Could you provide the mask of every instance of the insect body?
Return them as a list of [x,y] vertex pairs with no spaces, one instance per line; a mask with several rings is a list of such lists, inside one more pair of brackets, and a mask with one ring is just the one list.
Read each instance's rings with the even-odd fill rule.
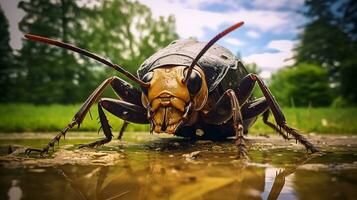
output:
[[[121,137],[125,128],[128,123],[150,124],[151,132],[161,133],[162,132],[179,136],[195,138],[220,139],[235,135],[240,156],[246,156],[244,136],[260,114],[265,123],[287,139],[289,134],[312,152],[319,151],[296,130],[287,125],[285,118],[278,104],[264,82],[257,75],[248,73],[240,60],[233,55],[230,51],[214,43],[228,33],[241,26],[244,22],[240,22],[223,31],[207,43],[190,40],[175,41],[146,60],[139,68],[136,77],[121,67],[109,61],[87,51],[62,42],[34,35],[24,35],[29,39],[65,48],[90,57],[115,69],[140,85],[140,89],[134,87],[118,77],[112,77],[105,80],[87,99],[68,125],[42,149],[28,149],[27,153],[38,151],[42,154],[47,152],[67,131],[76,125],[80,125],[91,106],[100,96],[105,88],[110,85],[121,99],[101,98],[98,103],[98,110],[101,127],[106,137],[101,140],[81,146],[84,147],[94,147],[111,141],[112,135],[109,123],[104,113],[103,108],[125,121],[119,135]],[[264,96],[255,100],[252,96],[252,91],[256,82]],[[268,121],[269,112],[272,113],[277,125]]]

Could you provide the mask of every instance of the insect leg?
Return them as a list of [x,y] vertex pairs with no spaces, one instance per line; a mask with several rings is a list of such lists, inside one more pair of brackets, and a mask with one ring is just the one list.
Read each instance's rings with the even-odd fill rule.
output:
[[218,101],[212,108],[208,113],[203,115],[203,119],[205,123],[219,125],[228,122],[228,120],[233,119],[233,125],[237,139],[236,144],[238,148],[238,157],[243,157],[247,158],[247,154],[243,134],[243,120],[238,99],[235,93],[231,88],[222,95]]
[[123,120],[123,124],[119,132],[119,134],[117,138],[117,139],[121,140],[124,132],[129,123],[130,122],[124,121]]
[[239,102],[241,106],[245,104],[250,96],[252,95],[255,84],[255,82],[252,82],[250,78],[251,77],[245,76],[240,82],[239,86],[236,88],[235,89],[236,94],[240,94],[237,97]]
[[284,139],[288,139],[288,136],[279,128],[274,124],[268,121],[269,113],[269,105],[268,105],[266,100],[265,97],[261,97],[261,98],[246,103],[242,108],[242,115],[244,120],[250,119],[259,115],[263,113],[263,122],[270,127],[279,133]]
[[220,97],[216,104],[212,107],[208,113],[204,114],[203,119],[203,121],[209,124],[213,124],[218,125],[222,124],[228,121],[232,116],[233,110],[232,112],[231,98],[228,91],[231,91],[229,90],[228,90]]
[[[39,152],[42,157],[44,155],[42,154],[47,154],[49,150],[49,148],[54,147],[54,144],[59,142],[62,136],[65,137],[66,132],[72,128],[77,125],[80,126],[93,103],[96,101],[103,92],[106,87],[110,84],[116,88],[115,91],[125,91],[122,89],[118,89],[121,83],[125,84],[126,86],[130,85],[124,81],[123,81],[117,77],[114,76],[107,79],[100,84],[91,94],[82,105],[78,112],[75,115],[71,122],[59,133],[52,139],[50,141],[46,146],[41,149],[37,149],[31,148],[26,149],[25,154],[28,155],[32,152]],[[129,90],[128,93],[129,94],[134,96],[138,94],[138,90],[132,87],[125,87]],[[120,92],[122,98],[125,94],[125,92]],[[115,82],[115,85],[110,83]],[[136,100],[132,100],[133,103]]]
[[101,125],[101,129],[103,130],[105,137],[105,138],[99,140],[88,144],[80,145],[79,148],[87,147],[92,148],[94,148],[98,146],[103,145],[111,141],[111,140],[113,136],[111,131],[111,127],[104,112],[100,101],[98,104],[98,110],[99,120]]
[[124,101],[140,106],[142,105],[141,98],[141,91],[138,89],[134,87],[129,83],[124,80],[117,77],[114,77],[110,84],[115,93]]
[[38,149],[30,148],[26,149],[25,154],[28,155],[32,152],[35,151],[35,152],[39,152],[42,157],[44,155],[42,154],[47,154],[49,150],[49,148],[54,147],[54,144],[59,142],[62,136],[65,137],[66,132],[72,128],[77,125],[79,127],[89,110],[91,106],[96,100],[103,92],[106,87],[112,82],[115,77],[111,77],[102,82],[92,93],[82,105],[78,112],[75,115],[71,122],[59,133],[44,147],[42,149]]
[[265,98],[263,97],[250,101],[249,101],[243,106],[242,106],[241,110],[243,118],[244,119],[249,119],[257,116],[269,109],[269,107]]
[[135,105],[121,100],[106,98],[102,98],[99,103],[103,106],[103,108],[111,113],[116,116],[128,122],[136,123],[141,124],[148,124],[149,122],[147,118],[147,113],[146,109],[142,106]]
[[236,144],[238,148],[238,158],[248,158],[247,154],[246,147],[244,140],[243,127],[243,119],[241,113],[239,102],[237,97],[234,91],[232,90],[227,90],[227,92],[226,92],[230,98],[230,103],[232,110],[233,127],[234,127],[236,134],[236,139],[237,137]]
[[108,111],[112,114],[126,121],[144,124],[149,123],[147,119],[146,113],[146,109],[144,107],[135,105],[124,101],[114,99],[106,98],[102,98],[98,104],[98,108],[99,118],[104,134],[106,138],[87,144],[79,146],[80,148],[84,147],[88,147],[93,148],[104,144],[110,142],[113,136],[111,130],[111,128],[105,115],[102,108]]
[[261,78],[254,74],[250,74],[246,76],[249,76],[252,82],[257,82],[264,96],[277,124],[279,128],[281,128],[287,132],[287,133],[292,135],[295,139],[305,146],[306,149],[311,151],[312,152],[318,152],[318,149],[311,143],[300,133],[295,129],[289,126],[286,122],[285,117],[280,108],[277,102],[270,91]]
[[[141,98],[141,91],[136,88],[135,88],[129,83],[124,80],[117,77],[115,77],[111,83],[111,86],[114,91],[120,98],[121,99],[127,102],[140,106],[142,105]],[[117,138],[120,140],[121,139],[126,128],[129,123],[130,122],[124,121],[122,126],[120,130]]]
[[288,135],[283,132],[278,126],[269,121],[268,120],[270,112],[268,109],[267,111],[263,113],[263,122],[274,130],[278,132],[285,140],[289,140],[289,139]]

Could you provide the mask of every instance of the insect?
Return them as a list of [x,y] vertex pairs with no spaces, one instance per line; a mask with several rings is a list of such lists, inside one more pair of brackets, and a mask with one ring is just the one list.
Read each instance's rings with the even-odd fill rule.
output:
[[[128,123],[150,124],[150,132],[162,133],[163,132],[183,137],[221,139],[231,136],[236,136],[236,143],[239,157],[247,157],[244,136],[260,114],[263,115],[263,121],[287,140],[290,134],[307,149],[313,152],[318,152],[317,148],[295,129],[290,127],[286,122],[284,115],[274,97],[261,78],[255,74],[249,74],[240,60],[225,48],[215,44],[215,42],[237,28],[243,25],[242,21],[228,28],[217,35],[207,43],[190,40],[176,41],[152,55],[137,69],[137,76],[130,73],[120,66],[92,53],[69,44],[43,37],[27,34],[25,38],[71,50],[80,54],[87,56],[113,68],[138,84],[141,88],[136,88],[122,79],[116,76],[108,78],[96,88],[83,104],[70,123],[59,133],[42,149],[27,149],[26,153],[30,154],[33,150],[41,154],[48,153],[49,148],[54,146],[66,132],[75,126],[80,125],[91,107],[98,99],[98,109],[99,119],[105,138],[91,143],[79,147],[95,147],[109,142],[113,137],[110,126],[103,109],[124,120],[124,124],[119,134],[120,139]],[[99,98],[104,90],[109,84],[121,99]],[[251,95],[256,82],[264,96],[256,99]],[[269,113],[273,115],[276,125],[268,121]]]

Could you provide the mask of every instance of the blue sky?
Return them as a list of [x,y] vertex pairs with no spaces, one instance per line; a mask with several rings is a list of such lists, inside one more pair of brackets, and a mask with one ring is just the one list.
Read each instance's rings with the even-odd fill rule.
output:
[[220,31],[233,24],[240,21],[244,21],[245,25],[241,28],[230,34],[217,43],[229,49],[234,53],[240,52],[242,58],[245,63],[250,63],[255,62],[263,71],[261,75],[266,78],[282,67],[293,64],[293,54],[292,50],[297,41],[297,36],[300,31],[299,27],[306,22],[305,18],[295,11],[303,9],[303,0],[274,0],[270,1],[260,0],[243,1],[231,0],[154,0],[140,0],[138,1],[150,7],[156,17],[163,16],[174,15],[176,19],[176,30],[181,38],[195,37],[203,41],[207,41]]
[[[181,38],[195,37],[199,40],[204,41],[210,40],[213,36],[227,27],[239,21],[244,21],[245,25],[219,41],[219,44],[229,49],[235,54],[239,51],[244,62],[249,63],[255,62],[263,71],[261,75],[267,79],[272,73],[285,66],[293,63],[293,54],[292,50],[297,41],[297,35],[301,31],[298,27],[306,22],[306,19],[295,11],[303,9],[303,0],[243,0],[245,1],[232,0],[137,0],[141,3],[150,7],[155,17],[174,15],[176,20],[176,30]],[[3,9],[9,20],[10,26],[11,38],[10,42],[14,49],[19,49],[21,46],[21,38],[22,34],[18,29],[18,23],[24,14],[22,10],[17,9],[17,4],[19,0],[6,0],[0,2]]]

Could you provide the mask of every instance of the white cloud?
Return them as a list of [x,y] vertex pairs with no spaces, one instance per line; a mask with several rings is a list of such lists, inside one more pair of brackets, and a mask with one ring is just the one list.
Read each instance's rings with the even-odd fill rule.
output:
[[291,51],[295,44],[296,43],[290,40],[272,40],[274,41],[270,41],[267,46],[268,48],[277,50],[282,52],[286,52]]
[[0,1],[0,4],[2,9],[6,15],[7,18],[9,23],[10,39],[10,44],[13,49],[19,49],[21,48],[21,44],[22,32],[19,30],[18,25],[25,13],[23,10],[17,8],[17,6],[20,0],[12,0],[10,1]]
[[183,7],[188,8],[194,9],[198,9],[202,7],[202,5],[209,5],[216,4],[232,6],[237,5],[237,3],[232,0],[225,0],[224,2],[221,0],[172,0],[169,2],[176,2],[180,3]]
[[272,73],[285,66],[293,65],[294,61],[292,58],[293,56],[293,49],[295,42],[291,40],[273,40],[268,43],[267,47],[271,49],[277,50],[277,52],[270,53],[270,52],[261,53],[257,54],[253,54],[245,57],[242,59],[247,63],[256,63],[262,70],[262,74],[261,74],[263,78],[269,78],[271,74]]
[[[262,32],[266,32],[269,31],[275,33],[280,33],[290,31],[295,33],[295,25],[292,25],[291,18],[291,12],[276,11],[268,10],[248,10],[242,7],[239,7],[233,10],[222,13],[204,10],[200,10],[197,8],[202,1],[201,0],[193,1],[197,3],[187,3],[191,1],[177,1],[155,0],[156,1],[148,0],[139,0],[141,3],[146,5],[151,8],[155,17],[162,16],[174,15],[176,20],[177,33],[183,38],[193,37],[202,38],[206,29],[217,31],[218,27],[225,24],[229,25],[240,21],[244,21],[247,28],[253,28]],[[210,0],[210,2],[214,2],[217,0]]]
[[232,45],[237,46],[243,46],[245,43],[242,41],[235,38],[227,38],[223,40],[225,41],[225,42]]
[[275,0],[267,2],[266,0],[253,0],[255,1],[251,1],[251,2],[255,7],[263,9],[271,9],[286,8],[295,9],[304,4],[304,0]]
[[259,32],[251,30],[250,30],[246,32],[247,36],[255,39],[260,37],[261,35]]

